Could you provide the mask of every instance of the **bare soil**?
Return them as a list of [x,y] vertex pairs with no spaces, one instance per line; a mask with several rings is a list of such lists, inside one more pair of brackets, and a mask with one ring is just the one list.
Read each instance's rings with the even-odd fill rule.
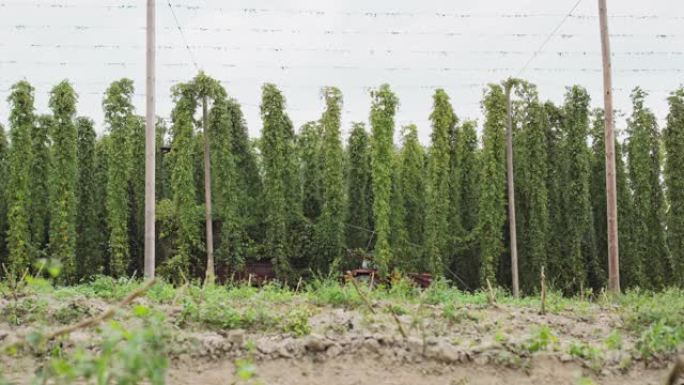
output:
[[[422,384],[443,385],[483,385],[506,384],[534,385],[545,384],[581,384],[582,379],[591,378],[595,384],[613,385],[648,384],[661,384],[665,374],[665,370],[632,370],[626,373],[606,376],[597,375],[576,363],[563,363],[553,356],[542,355],[533,359],[529,370],[524,370],[474,363],[443,364],[429,360],[413,363],[400,363],[386,360],[378,356],[359,354],[358,356],[341,358],[322,362],[310,359],[276,359],[258,362],[258,380],[265,384],[278,385],[412,385]],[[169,372],[169,384],[226,384],[226,379],[232,378],[235,369],[231,362],[206,364],[194,363],[198,366],[175,368]]]
[[[463,305],[446,317],[443,306],[407,304],[399,311],[390,311],[390,303],[374,302],[374,313],[364,307],[349,309],[295,302],[288,304],[274,304],[275,311],[285,312],[295,307],[308,312],[310,332],[305,335],[275,331],[206,329],[199,325],[174,326],[169,345],[170,366],[168,376],[168,384],[298,384],[360,385],[365,384],[443,384],[447,385],[494,384],[661,384],[673,356],[646,361],[640,359],[635,349],[636,338],[624,330],[618,309],[589,304],[583,309],[568,309],[542,315],[533,307],[502,305]],[[19,357],[0,356],[0,364],[9,380],[19,384],[28,383],[32,372],[41,364],[41,358],[27,354]],[[95,346],[97,336],[87,330],[74,333],[61,343],[66,350],[74,346]],[[245,357],[256,365],[255,378],[245,382],[235,379],[235,360]],[[16,328],[0,323],[0,341],[7,342],[26,334],[31,327]],[[572,344],[581,344],[599,352],[595,358],[570,354]],[[620,348],[607,347],[606,340],[611,333],[621,333]],[[168,306],[163,308],[172,326],[180,311],[180,307]],[[89,303],[95,314],[106,306],[100,300]],[[543,328],[551,333],[547,341],[542,335]],[[542,348],[531,347],[541,342]]]

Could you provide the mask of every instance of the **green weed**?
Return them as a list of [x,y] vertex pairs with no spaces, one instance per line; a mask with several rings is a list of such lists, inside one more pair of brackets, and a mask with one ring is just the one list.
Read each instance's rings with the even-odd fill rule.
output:
[[608,349],[613,350],[618,350],[622,349],[623,343],[623,338],[619,331],[617,330],[612,330],[610,334],[608,335],[604,341],[604,344]]
[[290,332],[299,337],[307,335],[311,333],[311,327],[308,321],[309,321],[310,313],[305,309],[296,309],[289,312],[285,317],[283,324],[283,332]]
[[675,352],[680,345],[684,342],[684,329],[681,325],[675,326],[669,326],[664,318],[650,325],[641,335],[637,342],[636,347],[642,358],[650,358],[660,353],[668,353]]
[[362,304],[362,300],[351,285],[342,285],[336,281],[328,280],[314,280],[308,287],[308,295],[312,303],[319,305],[329,305],[337,307],[356,307]]
[[60,307],[56,310],[52,316],[56,321],[62,324],[69,324],[74,322],[82,318],[90,315],[90,309],[86,306],[81,305],[77,302],[73,302],[71,303]]
[[603,352],[598,348],[586,343],[573,342],[570,346],[568,352],[571,355],[582,359],[588,361],[590,367],[594,370],[598,370],[602,367],[604,362],[603,357]]
[[524,346],[527,351],[531,353],[537,352],[543,350],[547,350],[556,346],[558,342],[558,338],[547,325],[544,325],[539,327],[527,341]]

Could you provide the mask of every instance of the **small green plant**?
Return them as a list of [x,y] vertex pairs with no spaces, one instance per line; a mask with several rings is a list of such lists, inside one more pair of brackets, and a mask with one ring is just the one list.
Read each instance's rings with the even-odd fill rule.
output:
[[570,346],[568,351],[570,355],[574,356],[582,359],[588,361],[589,366],[594,370],[599,370],[603,365],[603,355],[602,351],[598,348],[586,343],[573,342]]
[[90,315],[90,309],[86,306],[82,305],[77,302],[73,302],[69,304],[58,308],[52,316],[56,321],[62,324],[67,324],[75,322],[77,320]]
[[479,319],[476,315],[470,312],[463,308],[459,308],[457,309],[454,303],[447,303],[442,309],[442,316],[447,319],[449,323],[454,324],[458,324],[466,320],[473,321],[478,321]]
[[496,331],[494,338],[496,342],[501,344],[507,342],[508,338],[507,337],[503,332],[503,331],[499,329],[499,330]]
[[311,314],[305,309],[294,309],[287,314],[284,320],[283,331],[286,332],[290,332],[299,337],[307,335],[311,333],[311,327],[308,321]]
[[618,330],[614,329],[606,338],[604,342],[604,344],[608,349],[613,350],[619,350],[622,348],[623,344],[623,340],[622,336]]
[[511,368],[519,368],[523,365],[523,361],[522,357],[517,354],[511,352],[506,350],[502,350],[497,353],[494,360],[497,364],[505,366]]
[[591,378],[585,377],[580,377],[577,381],[577,385],[596,385],[596,384]]
[[538,328],[535,332],[528,340],[525,345],[525,349],[531,353],[537,352],[543,350],[553,347],[558,343],[558,338],[547,325],[543,325]]
[[233,385],[240,383],[259,385],[264,384],[258,379],[257,368],[254,362],[255,343],[251,340],[246,342],[247,354],[243,357],[241,357],[234,361],[235,370],[234,375],[236,380],[230,383]]

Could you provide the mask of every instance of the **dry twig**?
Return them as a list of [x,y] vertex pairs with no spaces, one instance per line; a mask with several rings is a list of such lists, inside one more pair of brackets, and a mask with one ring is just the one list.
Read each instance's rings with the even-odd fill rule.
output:
[[390,305],[388,305],[388,309],[394,320],[402,337],[405,339],[407,338],[407,335],[397,315],[394,310],[394,308]]
[[541,299],[541,315],[545,315],[546,311],[545,307],[546,295],[546,288],[545,277],[544,266],[542,266],[541,269],[541,278],[540,276],[541,282],[541,295],[540,293]]
[[488,300],[490,305],[495,306],[496,300],[496,295],[493,288],[492,287],[490,282],[489,279],[486,279],[486,281],[488,289]]
[[349,278],[353,285],[359,295],[371,312],[371,313],[375,314],[376,313],[370,302],[367,297],[363,294],[356,281],[354,277],[350,275]]

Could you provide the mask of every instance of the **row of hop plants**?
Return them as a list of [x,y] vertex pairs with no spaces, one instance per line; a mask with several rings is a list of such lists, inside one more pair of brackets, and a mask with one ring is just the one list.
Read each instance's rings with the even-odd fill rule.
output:
[[[567,87],[563,105],[541,100],[534,85],[521,80],[489,85],[484,92],[482,125],[457,117],[448,94],[440,88],[433,95],[430,145],[420,144],[415,124],[400,128],[400,143],[394,143],[399,97],[385,84],[372,91],[369,123],[355,122],[347,139],[341,136],[342,93],[335,87],[325,87],[320,94],[325,104],[320,116],[297,129],[288,115],[285,96],[273,83],[262,86],[261,137],[250,139],[241,108],[219,82],[204,74],[172,88],[174,103],[170,124],[160,119],[157,125],[157,155],[158,271],[174,281],[206,276],[206,236],[203,224],[205,188],[203,156],[206,148],[210,149],[212,213],[218,275],[225,277],[242,272],[249,261],[270,261],[279,280],[294,285],[299,277],[333,273],[360,266],[364,258],[383,275],[399,272],[429,272],[471,290],[490,285],[510,285],[505,159],[506,87],[513,87],[512,112],[521,285],[528,294],[536,290],[542,266],[551,285],[567,293],[604,287],[607,274],[603,120],[602,110],[592,109],[588,92],[580,86]],[[8,128],[0,127],[0,260],[11,272],[22,273],[41,257],[53,257],[63,265],[62,282],[73,283],[102,273],[116,277],[138,274],[143,270],[144,188],[144,122],[132,104],[133,82],[123,78],[110,84],[103,101],[105,126],[97,136],[92,119],[77,116],[78,95],[67,80],[51,90],[49,114],[36,113],[33,88],[26,80],[13,85],[8,101],[10,109]],[[632,94],[632,110],[616,144],[622,286],[655,289],[684,282],[684,88],[673,91],[668,99],[670,108],[664,127],[658,127],[656,116],[646,105],[647,94],[637,87]],[[206,106],[207,119],[195,119]]]

